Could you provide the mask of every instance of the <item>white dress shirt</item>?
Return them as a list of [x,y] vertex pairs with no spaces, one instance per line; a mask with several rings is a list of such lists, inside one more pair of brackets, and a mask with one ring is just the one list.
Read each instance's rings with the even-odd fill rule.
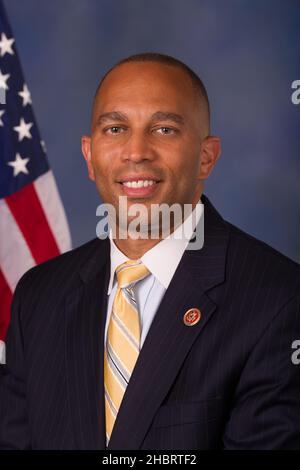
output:
[[[190,215],[170,235],[162,240],[144,254],[140,259],[150,272],[151,274],[137,283],[133,288],[139,312],[141,332],[140,347],[142,347],[152,322],[164,295],[169,285],[197,224],[204,215],[204,207],[200,199]],[[110,229],[109,235],[110,241],[110,250],[111,268],[110,279],[107,293],[109,297],[108,302],[105,332],[105,342],[113,303],[117,288],[117,283],[115,272],[117,266],[130,259],[118,249],[112,238]],[[185,237],[180,237],[180,233],[184,233]]]

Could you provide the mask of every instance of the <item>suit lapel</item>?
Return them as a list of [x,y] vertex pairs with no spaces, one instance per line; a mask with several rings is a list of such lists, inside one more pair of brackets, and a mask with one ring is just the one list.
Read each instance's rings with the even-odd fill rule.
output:
[[68,398],[74,438],[74,449],[105,449],[105,427],[103,373],[103,343],[107,303],[107,289],[109,278],[109,241],[103,242],[96,240],[95,249],[91,257],[85,264],[81,270],[77,287],[68,296],[65,304],[66,334],[66,362]]
[[[228,227],[206,197],[202,196],[205,213],[204,247],[200,250],[185,252],[162,301],[147,336],[124,396],[114,427],[109,444],[108,449],[136,449],[140,448],[157,410],[165,398],[175,379],[178,372],[194,342],[203,330],[216,309],[216,305],[211,299],[206,292],[224,281],[225,273],[225,261],[228,239]],[[183,322],[184,313],[191,308],[198,308],[202,314],[199,322],[192,327],[187,327]]]

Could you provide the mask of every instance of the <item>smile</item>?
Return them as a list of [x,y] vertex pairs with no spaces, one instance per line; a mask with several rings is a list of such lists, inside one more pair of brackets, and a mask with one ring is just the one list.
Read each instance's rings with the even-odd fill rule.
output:
[[129,188],[139,188],[151,186],[157,183],[156,181],[152,180],[139,180],[135,181],[126,181],[122,183],[125,186]]
[[124,181],[119,181],[120,186],[122,189],[122,194],[130,198],[130,197],[137,198],[150,197],[155,194],[157,190],[160,186],[161,182],[160,180],[148,179],[137,179],[135,180],[130,178]]

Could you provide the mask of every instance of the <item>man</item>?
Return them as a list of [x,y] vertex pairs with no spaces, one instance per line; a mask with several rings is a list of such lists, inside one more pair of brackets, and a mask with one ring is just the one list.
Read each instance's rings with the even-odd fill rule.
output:
[[[262,242],[243,232],[223,219],[203,193],[203,186],[220,155],[220,139],[210,135],[208,98],[202,82],[192,71],[176,59],[157,54],[144,54],[128,58],[113,67],[100,83],[94,100],[91,136],[82,137],[82,147],[90,178],[95,181],[102,200],[116,208],[116,227],[121,227],[120,196],[126,196],[128,205],[127,222],[132,220],[129,209],[136,203],[142,203],[150,213],[153,204],[191,205],[190,215],[172,226],[173,235],[195,213],[197,224],[204,217],[204,243],[197,249],[188,249],[187,240],[158,237],[123,238],[118,235],[92,241],[27,272],[17,286],[12,309],[12,318],[7,341],[7,362],[0,386],[0,443],[2,448],[15,449],[181,449],[281,449],[300,447],[300,372],[292,358],[294,341],[300,338],[300,269],[298,265]],[[150,228],[143,219],[141,226],[147,235]]]

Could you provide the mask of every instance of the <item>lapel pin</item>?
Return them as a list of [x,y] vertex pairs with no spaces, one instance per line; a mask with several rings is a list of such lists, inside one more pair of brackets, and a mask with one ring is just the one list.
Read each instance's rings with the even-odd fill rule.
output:
[[183,321],[186,326],[193,326],[198,323],[201,317],[201,313],[199,309],[195,308],[191,308],[193,309],[190,309],[184,314]]

